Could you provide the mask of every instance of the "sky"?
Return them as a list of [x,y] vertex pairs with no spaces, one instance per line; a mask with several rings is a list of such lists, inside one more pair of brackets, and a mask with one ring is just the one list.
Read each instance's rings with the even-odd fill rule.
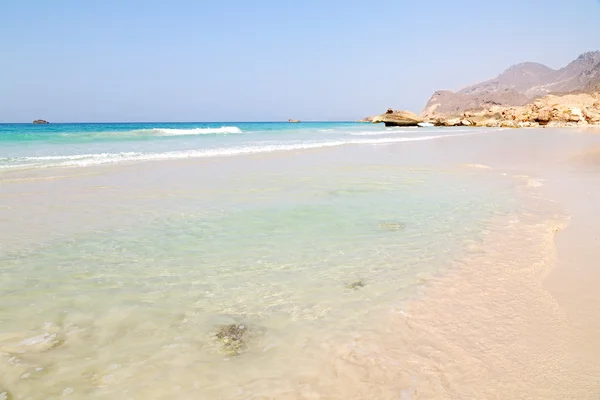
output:
[[555,69],[565,65],[583,52],[600,49],[600,0],[458,0],[365,1],[353,0],[163,0],[0,0],[0,122],[28,122],[40,118],[53,122],[154,121],[263,121],[295,119],[310,120],[353,120],[382,112],[389,107],[420,112],[434,90],[455,89],[496,76],[512,64],[527,61],[541,62]]

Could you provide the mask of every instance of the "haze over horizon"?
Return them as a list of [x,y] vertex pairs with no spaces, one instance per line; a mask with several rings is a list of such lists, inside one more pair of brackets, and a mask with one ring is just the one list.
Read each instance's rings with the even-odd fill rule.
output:
[[192,121],[265,121],[295,118],[306,120],[355,120],[390,107],[420,112],[434,90],[455,89],[494,77],[513,64],[528,61],[539,62],[554,68],[561,68],[582,53],[600,49],[600,1],[578,0],[568,6],[556,0],[522,2],[515,0],[485,4],[472,0],[450,2],[382,1],[376,6],[366,1],[308,1],[290,4],[267,0],[250,3],[230,0],[204,5],[191,1],[113,1],[84,3],[72,0],[48,3],[41,0],[19,1],[3,1],[0,23],[4,61],[0,66],[0,122],[29,122],[40,117],[51,122]]

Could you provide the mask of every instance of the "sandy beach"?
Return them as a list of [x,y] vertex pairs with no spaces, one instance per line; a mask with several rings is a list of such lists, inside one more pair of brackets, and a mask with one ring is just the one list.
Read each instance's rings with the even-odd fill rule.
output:
[[[80,168],[55,168],[3,172],[0,217],[4,228],[0,240],[6,263],[3,278],[12,285],[29,285],[33,291],[26,300],[16,291],[6,293],[0,344],[0,388],[14,398],[42,393],[53,399],[67,392],[73,398],[103,398],[128,394],[133,398],[161,398],[175,394],[178,398],[351,399],[595,399],[600,391],[600,335],[599,316],[598,221],[596,205],[600,199],[600,136],[593,130],[560,129],[497,130],[484,134],[396,144],[366,145],[195,160],[155,161]],[[193,256],[194,248],[177,239],[178,266],[161,253],[151,254],[145,272],[124,265],[96,272],[85,265],[111,265],[124,257],[147,236],[124,237],[113,243],[102,232],[118,235],[146,221],[161,221],[153,235],[172,232],[168,221],[216,206],[263,204],[324,196],[350,206],[357,194],[384,190],[376,202],[408,197],[418,186],[458,196],[464,190],[478,190],[474,198],[433,224],[426,235],[415,229],[425,214],[411,221],[405,213],[406,232],[391,236],[354,236],[326,241],[328,248],[306,251],[312,233],[298,221],[312,218],[305,211],[293,222],[297,244],[284,253],[259,253],[263,260],[248,272],[237,270],[235,254],[215,240],[213,263],[223,262],[226,253],[232,264],[213,278],[209,269],[196,277],[191,263],[207,262]],[[243,321],[254,325],[255,338],[240,357],[223,358],[210,335],[220,321]],[[403,213],[417,212],[417,204],[407,207],[373,202],[390,210],[369,215],[350,209],[331,232],[355,231],[363,222],[347,220],[348,216],[391,216],[395,206]],[[262,241],[251,241],[246,251],[243,236],[232,236],[242,257],[254,257]],[[265,235],[259,226],[244,231],[247,220],[218,220],[243,234]],[[51,276],[40,270],[19,276],[26,263],[58,269]],[[396,276],[392,266],[401,261],[418,268],[408,275]],[[476,206],[480,201],[487,211],[467,224],[465,211]],[[37,295],[49,285],[57,285],[43,308]],[[367,285],[354,293],[342,286],[359,277]],[[266,261],[290,262],[265,275]],[[457,207],[460,196],[434,207]],[[144,263],[144,249],[128,262]],[[75,268],[68,267],[69,253],[77,254]],[[408,235],[408,242],[398,249],[395,241]],[[97,295],[99,302],[85,292],[104,288]],[[341,249],[348,254],[333,256],[328,249]],[[318,229],[325,233],[334,226],[327,223]],[[176,229],[192,234],[186,224]],[[234,232],[216,232],[228,239]],[[311,269],[315,263],[323,263],[320,271]],[[17,318],[14,307],[24,307]]]

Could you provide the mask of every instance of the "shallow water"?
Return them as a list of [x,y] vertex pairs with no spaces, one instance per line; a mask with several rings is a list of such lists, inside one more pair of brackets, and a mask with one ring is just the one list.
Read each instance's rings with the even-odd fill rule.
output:
[[[12,398],[144,398],[244,399],[255,398],[325,399],[494,398],[527,388],[517,366],[529,365],[532,374],[542,367],[551,372],[568,361],[557,343],[544,339],[544,328],[569,332],[556,308],[538,283],[552,264],[552,232],[567,219],[563,208],[539,196],[539,180],[502,168],[485,168],[474,144],[466,157],[466,138],[443,134],[441,138],[383,146],[370,144],[249,156],[89,167],[9,170],[1,177],[0,240],[0,390]],[[239,355],[234,355],[214,336],[220,325],[242,324],[250,333]],[[550,363],[533,347],[529,348],[515,337],[529,338],[535,332],[555,355],[557,363]],[[475,130],[479,142],[505,141],[506,132]],[[524,332],[513,323],[528,306],[533,313]],[[537,323],[538,314],[548,317]],[[519,351],[528,361],[518,359]]]
[[191,159],[268,153],[283,151],[338,147],[350,144],[380,144],[430,140],[445,136],[470,135],[477,132],[460,129],[443,129],[389,128],[370,124],[335,122],[307,122],[299,124],[268,122],[264,123],[126,123],[62,124],[37,125],[27,124],[0,124],[0,170],[30,169],[57,166],[85,166],[121,163],[129,161]]

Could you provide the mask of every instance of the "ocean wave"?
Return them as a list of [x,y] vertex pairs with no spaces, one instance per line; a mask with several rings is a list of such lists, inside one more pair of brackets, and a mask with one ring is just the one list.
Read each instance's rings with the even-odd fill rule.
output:
[[154,128],[137,131],[143,133],[149,133],[155,136],[170,136],[191,135],[214,134],[240,134],[244,132],[241,129],[235,126],[225,126],[218,128],[197,128],[185,129],[163,128]]
[[58,156],[42,156],[11,158],[0,158],[0,169],[6,169],[40,167],[68,167],[75,166],[79,167],[126,162],[161,160],[168,160],[228,156],[285,151],[292,151],[363,144],[372,145],[381,145],[405,142],[413,142],[480,134],[487,131],[449,135],[439,135],[395,138],[357,139],[287,144],[272,144],[264,143],[260,145],[253,145],[225,148],[204,149],[200,150],[173,151],[158,153],[125,152],[117,153],[82,154]]

